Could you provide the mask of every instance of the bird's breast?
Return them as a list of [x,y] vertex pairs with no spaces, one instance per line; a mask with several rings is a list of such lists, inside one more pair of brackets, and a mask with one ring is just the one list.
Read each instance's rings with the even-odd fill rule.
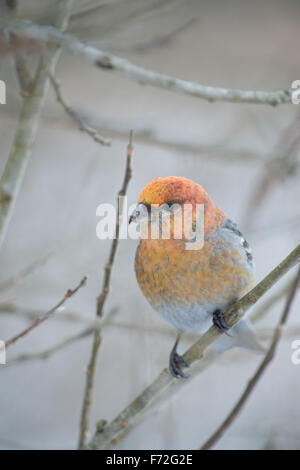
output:
[[246,253],[226,234],[218,233],[207,238],[202,249],[198,250],[186,250],[183,240],[141,240],[135,257],[135,268],[137,280],[144,295],[154,309],[161,313],[164,317],[176,326],[181,322],[186,323],[189,318],[194,325],[197,319],[201,322],[217,308],[223,309],[243,294],[254,281],[253,271],[247,262]]

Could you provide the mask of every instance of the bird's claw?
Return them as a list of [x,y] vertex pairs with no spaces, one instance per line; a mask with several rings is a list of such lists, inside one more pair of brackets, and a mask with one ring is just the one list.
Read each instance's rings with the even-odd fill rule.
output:
[[229,330],[230,328],[230,327],[226,322],[224,318],[223,313],[221,310],[215,310],[213,314],[213,323],[215,327],[219,330],[223,332]]
[[182,370],[182,368],[186,368],[190,366],[185,362],[185,361],[182,356],[179,355],[176,350],[177,349],[171,351],[169,362],[169,368],[170,372],[173,377],[178,379],[181,378],[187,379],[189,376],[185,374]]

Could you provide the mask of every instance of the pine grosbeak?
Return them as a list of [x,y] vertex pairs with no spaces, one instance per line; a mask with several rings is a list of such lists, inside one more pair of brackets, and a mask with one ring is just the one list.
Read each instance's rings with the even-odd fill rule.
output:
[[[174,229],[171,224],[170,239],[141,239],[135,256],[135,270],[138,283],[142,292],[153,308],[181,332],[202,333],[213,323],[217,328],[224,330],[228,328],[223,318],[223,312],[253,286],[255,282],[253,260],[249,245],[238,228],[212,201],[206,192],[199,184],[182,177],[172,176],[154,179],[141,192],[136,209],[128,222],[134,221],[150,225],[149,210],[152,205],[165,205],[171,211],[175,204],[191,204],[193,223],[196,216],[195,210],[196,204],[204,204],[204,246],[200,249],[187,251],[184,238],[174,239]],[[259,347],[254,335],[247,321],[243,319],[230,330],[230,336],[222,335],[217,343],[222,350],[235,345],[249,347]],[[173,376],[187,378],[181,368],[187,366],[176,350],[180,333],[170,355],[169,367]]]

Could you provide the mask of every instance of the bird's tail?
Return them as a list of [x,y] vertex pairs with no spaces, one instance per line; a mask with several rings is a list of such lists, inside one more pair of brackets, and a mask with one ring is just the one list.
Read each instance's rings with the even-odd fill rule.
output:
[[224,334],[213,344],[213,349],[220,352],[230,349],[234,347],[239,347],[249,349],[258,352],[266,352],[265,348],[260,344],[255,333],[253,326],[247,318],[243,318],[233,327],[228,331],[228,334]]

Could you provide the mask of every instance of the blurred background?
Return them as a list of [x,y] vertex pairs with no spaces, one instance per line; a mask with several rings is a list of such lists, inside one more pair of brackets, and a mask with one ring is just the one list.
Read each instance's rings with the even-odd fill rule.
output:
[[[96,236],[96,208],[101,202],[114,203],[123,178],[129,130],[134,128],[133,176],[128,189],[128,203],[134,203],[144,185],[157,176],[178,175],[193,179],[204,187],[218,206],[241,227],[253,250],[259,281],[299,243],[300,197],[299,173],[300,107],[286,104],[275,107],[256,104],[214,103],[135,83],[108,71],[98,69],[78,58],[63,52],[55,71],[63,94],[73,108],[102,135],[111,140],[111,146],[102,146],[80,131],[56,99],[51,86],[42,113],[37,137],[0,255],[0,339],[7,339],[29,325],[35,315],[48,311],[86,274],[89,282],[52,318],[26,336],[7,351],[7,366],[0,365],[0,448],[11,449],[76,448],[86,369],[92,342],[91,334],[48,356],[14,361],[19,355],[40,353],[81,331],[95,319],[96,299],[101,290],[104,265],[108,257],[110,241],[100,241]],[[295,0],[280,1],[114,0],[79,0],[74,3],[68,31],[83,40],[152,70],[212,86],[270,91],[289,87],[299,77],[299,32],[300,4]],[[167,366],[169,352],[176,334],[149,306],[138,288],[133,267],[137,241],[121,240],[112,274],[111,289],[104,311],[107,321],[103,331],[93,396],[91,434],[99,418],[111,420]],[[169,399],[146,414],[141,422],[116,445],[121,449],[197,449],[217,427],[237,400],[261,359],[260,355],[244,350],[236,349],[225,354]],[[300,367],[291,362],[292,340],[300,339],[299,296],[294,304],[285,333],[276,356],[239,417],[215,447],[221,449],[300,449]],[[0,172],[4,169],[17,127],[22,99],[11,54],[4,51],[0,58],[0,79],[7,83],[7,104],[0,107]],[[51,25],[55,17],[56,2],[52,0],[23,0],[18,6],[18,16]],[[284,295],[254,327],[266,345],[284,305]],[[40,50],[33,48],[26,52],[30,69],[34,72]],[[272,299],[294,274],[290,273],[265,296]]]

